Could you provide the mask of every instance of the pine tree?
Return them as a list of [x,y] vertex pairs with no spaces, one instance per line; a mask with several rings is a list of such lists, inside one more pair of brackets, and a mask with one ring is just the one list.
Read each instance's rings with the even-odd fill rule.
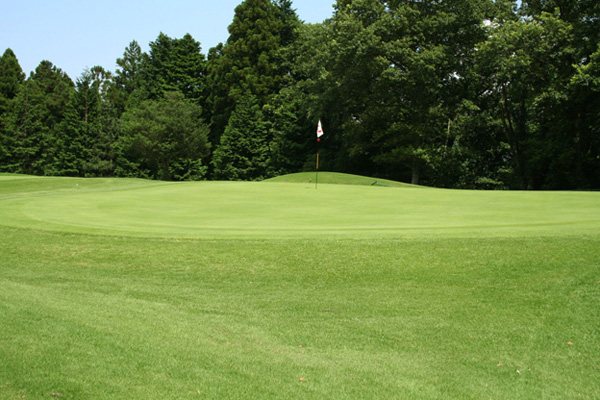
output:
[[7,49],[0,59],[0,115],[7,111],[8,102],[15,98],[21,85],[25,79],[25,75],[22,70],[14,53],[11,49]]
[[14,101],[14,110],[8,123],[9,135],[9,147],[12,155],[10,168],[15,172],[40,175],[76,174],[71,165],[65,165],[62,160],[73,158],[59,152],[68,151],[63,144],[72,139],[64,137],[63,124],[68,114],[74,94],[74,84],[65,73],[48,61],[42,61],[35,71],[25,82]]
[[150,52],[145,72],[146,82],[151,98],[156,99],[162,97],[165,92],[179,91],[184,94],[186,99],[194,99],[199,105],[204,105],[205,87],[205,58],[201,51],[201,45],[188,33],[182,39],[173,39],[161,32],[157,39],[150,43]]
[[284,26],[281,10],[270,0],[246,0],[236,7],[234,19],[229,28],[230,35],[226,44],[212,54],[209,66],[209,102],[211,106],[212,114],[213,137],[217,140],[228,122],[229,118],[237,103],[240,99],[249,94],[255,97],[257,103],[260,107],[265,104],[269,98],[279,92],[284,81],[285,74],[281,67],[281,51],[283,43],[281,33]]
[[117,65],[120,67],[116,70],[110,96],[119,116],[124,112],[127,106],[140,104],[139,103],[149,97],[144,87],[144,66],[147,62],[148,55],[144,53],[138,43],[134,39],[125,50],[122,58],[117,58]]
[[240,100],[230,119],[225,131],[221,137],[220,143],[213,155],[214,178],[225,180],[257,180],[266,177],[269,160],[269,142],[268,133],[263,114],[255,96],[249,94]]
[[314,132],[315,125],[307,117],[303,108],[308,98],[297,87],[283,88],[278,95],[263,108],[264,117],[268,125],[270,142],[269,147],[269,158],[268,175],[273,176],[302,171],[310,158],[310,167],[314,169],[314,136],[310,133]]
[[113,162],[114,156],[115,127],[117,118],[115,105],[111,96],[114,85],[111,73],[100,66],[96,66],[86,71],[77,79],[76,86],[77,91],[74,100],[74,106],[78,114],[80,135],[78,137],[81,146],[80,163],[81,173],[87,176],[107,176],[112,175],[114,168]]
[[298,37],[298,30],[302,23],[297,15],[296,10],[292,8],[293,5],[291,0],[277,0],[273,2],[279,10],[279,18],[282,24],[282,27],[280,35],[281,39],[281,44],[284,46],[288,46],[294,43]]
[[9,163],[11,163],[12,156],[10,151],[12,146],[10,144],[12,135],[7,126],[10,112],[11,104],[18,93],[23,83],[25,76],[21,68],[15,55],[11,49],[7,49],[0,59],[0,171],[10,171]]

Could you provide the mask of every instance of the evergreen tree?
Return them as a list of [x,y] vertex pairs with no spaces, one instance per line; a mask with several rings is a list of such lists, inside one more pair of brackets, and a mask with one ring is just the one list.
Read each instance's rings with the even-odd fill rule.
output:
[[209,65],[209,104],[211,105],[213,138],[217,139],[223,131],[233,110],[239,100],[248,94],[254,95],[259,106],[266,104],[269,98],[279,92],[285,77],[280,65],[282,42],[281,32],[284,26],[280,9],[270,0],[246,0],[236,7],[234,19],[229,28],[230,35],[225,45],[212,54]]
[[[65,144],[74,138],[65,136],[63,124],[67,117],[74,93],[74,84],[67,75],[48,61],[42,61],[35,71],[25,82],[22,89],[14,100],[14,110],[8,122],[8,139],[11,156],[11,163],[7,168],[14,172],[41,175],[76,174],[72,164],[62,162],[73,157],[58,153],[66,151]],[[77,135],[72,130],[69,135]]]
[[73,176],[80,176],[84,175],[86,167],[86,162],[89,156],[89,151],[86,145],[85,128],[83,128],[73,101],[66,103],[62,112],[62,119],[52,131],[52,137],[54,141],[54,154],[53,158],[52,169],[46,169],[45,174],[48,175]]
[[297,39],[299,34],[298,31],[302,23],[299,18],[294,8],[291,0],[275,0],[274,3],[279,11],[279,16],[282,26],[280,34],[281,42],[282,46],[288,46],[294,43]]
[[185,98],[197,101],[199,105],[204,105],[205,87],[205,58],[201,51],[201,44],[194,40],[191,35],[187,33],[182,39],[173,39],[161,32],[155,42],[150,42],[150,52],[146,71],[146,84],[152,98],[156,99],[162,97],[165,92],[178,91],[184,94]]
[[18,92],[20,87],[25,79],[25,75],[22,70],[14,53],[11,49],[6,49],[6,50],[0,59],[0,116],[7,111],[8,106],[8,102],[15,98]]
[[269,147],[269,156],[268,175],[273,176],[302,171],[306,164],[310,158],[311,171],[314,166],[313,161],[315,150],[311,145],[314,141],[313,132],[316,126],[307,117],[305,107],[307,99],[297,86],[282,89],[278,95],[268,104],[263,109],[263,115],[268,126],[270,142]]
[[0,170],[8,170],[8,165],[11,161],[12,157],[9,144],[11,135],[7,128],[7,124],[11,107],[13,100],[17,95],[23,83],[25,76],[21,68],[15,55],[11,49],[7,49],[0,59]]
[[87,70],[77,79],[76,86],[77,91],[74,100],[74,106],[78,112],[80,131],[80,141],[82,149],[80,164],[81,173],[87,176],[107,176],[112,175],[114,168],[114,149],[116,117],[116,110],[111,97],[114,86],[111,73],[96,65],[91,69]]
[[117,64],[119,67],[116,71],[114,78],[114,84],[111,88],[110,96],[119,116],[124,112],[127,106],[132,105],[136,105],[149,96],[145,89],[145,84],[144,67],[147,63],[147,54],[142,52],[142,50],[138,43],[134,39],[125,50],[122,58],[117,58]]
[[278,175],[301,171],[309,164],[311,171],[314,167],[314,137],[311,133],[315,130],[316,119],[310,116],[311,94],[306,92],[304,83],[308,76],[309,65],[315,65],[315,59],[306,63],[300,62],[307,50],[304,44],[309,38],[310,27],[301,22],[292,6],[292,2],[288,0],[279,0],[275,2],[278,9],[283,27],[281,32],[282,46],[280,53],[279,62],[283,77],[282,88],[275,96],[271,96],[263,108],[263,115],[269,127],[271,140],[270,144],[269,175]]
[[239,101],[221,138],[220,143],[213,155],[214,178],[224,180],[258,180],[267,177],[267,170],[269,163],[269,145],[268,130],[261,109],[255,96],[248,94]]

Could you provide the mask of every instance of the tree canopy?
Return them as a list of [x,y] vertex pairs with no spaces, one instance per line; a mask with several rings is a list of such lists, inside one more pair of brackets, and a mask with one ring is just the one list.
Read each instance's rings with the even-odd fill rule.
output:
[[494,189],[600,189],[600,2],[588,0],[573,2],[553,0],[444,0],[440,1],[336,0],[331,18],[315,25],[300,21],[290,0],[246,0],[237,5],[227,40],[202,54],[201,43],[188,34],[174,39],[161,32],[145,53],[135,39],[126,47],[114,73],[98,66],[85,71],[74,81],[49,61],[44,61],[26,78],[13,51],[8,48],[0,59],[0,171],[47,175],[100,176],[136,176],[166,180],[207,179],[252,180],[314,168],[316,145],[314,130],[318,120],[322,120],[327,134],[320,144],[321,168],[442,187]]

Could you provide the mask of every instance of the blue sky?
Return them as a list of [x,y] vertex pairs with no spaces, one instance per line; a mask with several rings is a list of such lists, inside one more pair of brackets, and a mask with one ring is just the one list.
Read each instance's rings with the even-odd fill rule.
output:
[[[28,76],[42,60],[48,60],[64,71],[74,80],[87,68],[99,65],[113,72],[116,68],[116,59],[122,56],[124,50],[132,40],[136,40],[144,51],[148,51],[148,43],[155,40],[161,31],[173,38],[179,38],[188,33],[201,43],[203,54],[220,42],[226,41],[228,37],[227,27],[232,22],[235,8],[243,0],[173,0],[169,1],[147,0],[104,0],[100,1],[62,0],[19,0],[3,2],[0,8],[0,56],[8,47],[14,51],[23,70]],[[293,6],[302,20],[311,23],[321,22],[332,16],[334,0],[293,0]]]

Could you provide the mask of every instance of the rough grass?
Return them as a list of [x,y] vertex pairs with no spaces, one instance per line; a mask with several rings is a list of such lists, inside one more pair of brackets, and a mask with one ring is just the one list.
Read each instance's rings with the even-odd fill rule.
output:
[[[366,187],[362,190],[326,185],[316,191],[299,184],[267,183],[217,185],[156,183],[137,180],[81,180],[1,176],[0,187],[0,399],[86,398],[105,399],[259,398],[272,399],[449,399],[532,399],[597,398],[599,393],[600,269],[599,199],[596,193],[512,193],[512,197],[493,197],[494,192],[466,192]],[[323,226],[322,231],[277,237],[276,220],[248,199],[275,196],[269,207],[285,202],[287,208],[302,208],[308,196],[326,196],[329,202],[337,198],[337,207],[328,208],[330,221],[346,222],[349,228],[341,235],[337,227]],[[418,235],[389,216],[389,230],[361,229],[365,223],[346,207],[349,194],[360,193],[372,209],[388,210],[388,192],[396,193],[405,219],[415,210],[429,211]],[[237,229],[234,219],[223,218],[224,232],[201,225],[202,199],[234,194],[238,185],[238,201],[223,199],[218,209],[244,219],[257,212],[265,225],[262,229]],[[479,229],[452,226],[472,214],[493,218],[497,220]],[[298,222],[279,210],[291,231]],[[170,220],[179,204],[187,218]],[[88,222],[76,224],[72,214],[90,216]],[[497,228],[504,218],[511,220],[510,228]],[[34,206],[44,208],[44,213],[33,213]],[[531,220],[545,227],[530,227]]]

